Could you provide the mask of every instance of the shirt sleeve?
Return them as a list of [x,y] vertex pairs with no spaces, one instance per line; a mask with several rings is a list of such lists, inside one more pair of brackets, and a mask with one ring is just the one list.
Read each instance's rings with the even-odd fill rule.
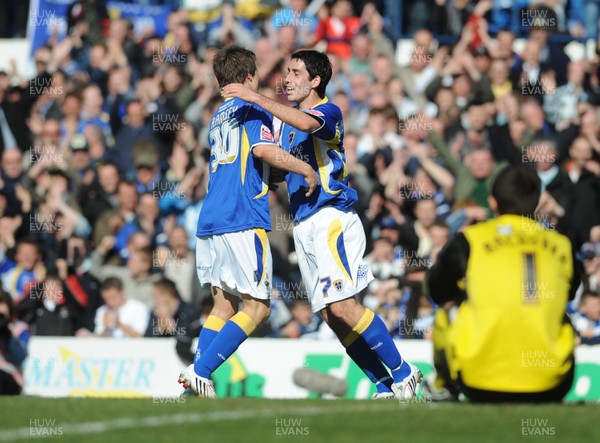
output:
[[319,128],[318,128],[311,133],[320,139],[329,141],[338,137],[339,124],[341,124],[341,113],[337,107],[328,102],[314,108],[303,110],[303,112],[307,113],[317,120],[320,124]]
[[429,269],[426,279],[430,296],[436,304],[442,305],[449,301],[460,302],[466,298],[466,294],[463,288],[459,287],[458,281],[465,277],[470,253],[470,247],[466,238],[463,233],[458,233],[448,242],[439,254],[436,263]]
[[251,107],[248,112],[244,121],[244,127],[249,141],[250,149],[253,149],[256,145],[263,144],[271,144],[275,145],[275,141],[273,131],[272,117],[268,112]]

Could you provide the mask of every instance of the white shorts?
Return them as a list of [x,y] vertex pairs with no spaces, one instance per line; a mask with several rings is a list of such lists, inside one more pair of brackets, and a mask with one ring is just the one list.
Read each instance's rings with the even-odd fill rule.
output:
[[196,264],[198,277],[201,284],[209,284],[233,295],[240,297],[245,294],[257,299],[267,300],[271,298],[272,264],[272,259],[270,247],[265,229],[250,229],[242,231],[197,238],[196,245]]
[[363,260],[366,244],[366,238],[362,224],[356,213],[352,210],[345,212],[332,207],[324,207],[306,219],[296,224],[293,231],[295,247],[299,266],[312,308],[312,312],[318,312],[331,303],[353,297],[367,286],[374,279],[368,265]]

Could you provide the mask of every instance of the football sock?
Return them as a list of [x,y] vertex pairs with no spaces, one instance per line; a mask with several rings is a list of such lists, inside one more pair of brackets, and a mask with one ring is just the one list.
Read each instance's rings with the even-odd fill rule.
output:
[[374,314],[372,310],[366,309],[364,314],[344,341],[351,342],[353,335],[360,335],[364,340],[368,346],[387,367],[391,370],[393,378],[396,383],[401,381],[410,374],[411,369],[407,362],[403,360],[383,320]]
[[197,375],[206,378],[210,378],[211,374],[233,354],[241,344],[245,340],[256,330],[256,326],[252,320],[245,312],[241,311],[236,314],[228,321],[225,324],[209,346],[201,355],[199,360],[195,362],[194,369]]
[[197,369],[196,364],[199,360],[203,352],[206,351],[211,343],[225,324],[224,320],[214,315],[209,315],[204,324],[200,332],[198,341],[197,348],[194,360],[195,370]]
[[350,357],[362,370],[371,382],[375,383],[378,393],[391,392],[392,377],[376,355],[369,347],[362,337],[354,334],[354,341],[346,346],[346,352]]

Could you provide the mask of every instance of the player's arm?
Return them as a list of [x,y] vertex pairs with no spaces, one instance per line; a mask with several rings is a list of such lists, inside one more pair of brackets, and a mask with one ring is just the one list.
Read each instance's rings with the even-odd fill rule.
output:
[[316,173],[310,165],[297,158],[273,144],[257,144],[252,150],[253,155],[269,164],[277,169],[302,175],[308,185],[308,191],[306,197],[310,196],[314,191],[318,184],[318,177]]
[[576,250],[571,245],[571,256],[573,271],[572,277],[570,282],[568,296],[568,300],[570,301],[574,300],[576,295],[577,291],[582,283],[582,276],[584,275],[584,271],[582,262],[577,259],[576,254]]
[[263,109],[281,120],[285,123],[296,128],[301,131],[311,133],[317,131],[324,123],[306,113],[292,107],[283,104],[255,92],[243,85],[238,83],[226,85],[222,90],[221,94],[224,98],[235,97],[239,98],[247,102],[256,104]]
[[455,237],[452,238],[440,252],[435,263],[428,272],[427,277],[427,284],[431,298],[439,305],[443,305],[450,301],[461,302],[466,296],[464,288],[459,287],[459,282],[465,277],[470,249],[468,242],[462,233],[458,233]]

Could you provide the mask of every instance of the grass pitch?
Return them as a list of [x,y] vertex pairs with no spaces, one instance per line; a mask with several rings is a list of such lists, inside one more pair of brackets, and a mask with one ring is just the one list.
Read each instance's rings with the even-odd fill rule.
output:
[[192,398],[181,399],[53,399],[29,397],[0,398],[0,442],[13,442],[31,440],[62,442],[127,442],[222,443],[237,442],[252,443],[297,441],[335,443],[403,442],[418,443],[547,441],[558,442],[600,442],[600,428],[597,422],[600,412],[599,404],[529,405],[488,405],[419,403],[401,404],[395,401],[311,400],[222,399],[211,401]]

